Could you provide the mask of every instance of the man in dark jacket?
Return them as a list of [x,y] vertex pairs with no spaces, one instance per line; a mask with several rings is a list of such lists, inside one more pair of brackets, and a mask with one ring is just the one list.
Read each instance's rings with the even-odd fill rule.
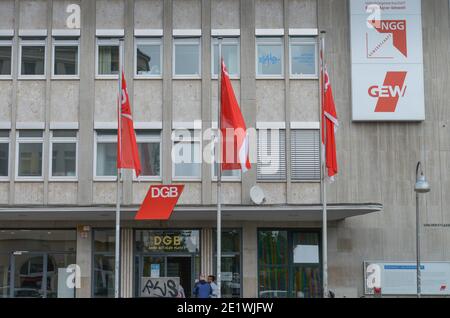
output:
[[195,297],[198,298],[209,298],[212,293],[212,289],[210,285],[205,279],[205,275],[200,275],[199,280],[195,285],[194,288],[193,292]]

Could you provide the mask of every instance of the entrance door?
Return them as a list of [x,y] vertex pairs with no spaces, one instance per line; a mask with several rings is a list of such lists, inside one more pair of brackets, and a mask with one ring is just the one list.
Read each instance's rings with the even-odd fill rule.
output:
[[16,254],[12,256],[12,261],[13,285],[11,291],[11,297],[24,298],[41,298],[45,297],[44,283],[46,279],[46,271],[44,270],[46,263],[46,259],[44,258],[44,254],[25,253],[21,254]]
[[[186,297],[191,297],[193,280],[193,259],[191,256],[159,255],[144,255],[142,258],[142,264],[141,277],[180,277],[180,285],[183,287]],[[141,281],[139,280],[138,284],[141,285]]]
[[191,267],[191,257],[167,257],[167,277],[180,277],[180,285],[183,287],[186,297],[190,297],[191,295],[192,274]]

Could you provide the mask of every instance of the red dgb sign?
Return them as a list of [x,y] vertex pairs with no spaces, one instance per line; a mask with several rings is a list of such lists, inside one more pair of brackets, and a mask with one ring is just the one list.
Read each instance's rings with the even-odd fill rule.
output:
[[140,208],[135,217],[135,220],[167,220],[169,219],[176,204],[184,188],[184,185],[160,185],[156,186],[151,186]]

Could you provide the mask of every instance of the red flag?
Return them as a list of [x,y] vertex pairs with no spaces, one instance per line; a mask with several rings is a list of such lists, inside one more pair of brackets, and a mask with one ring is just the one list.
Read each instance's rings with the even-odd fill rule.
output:
[[330,81],[326,66],[322,76],[323,76],[322,99],[322,144],[325,149],[325,162],[327,170],[327,177],[333,181],[338,172],[338,168],[336,152],[335,134],[339,125]]
[[137,177],[141,172],[141,167],[134,127],[127,89],[123,71],[122,72],[122,95],[119,120],[118,132],[117,155],[117,168],[134,169]]
[[247,132],[245,123],[237,101],[234,92],[224,61],[222,59],[221,96],[221,125],[220,129],[222,133],[222,170],[241,170],[245,172],[251,168],[249,157],[249,138]]

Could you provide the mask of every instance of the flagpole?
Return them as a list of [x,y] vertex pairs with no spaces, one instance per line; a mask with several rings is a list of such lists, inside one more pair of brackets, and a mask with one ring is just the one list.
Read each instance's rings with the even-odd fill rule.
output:
[[221,233],[222,228],[221,225],[221,179],[222,175],[221,158],[221,88],[222,66],[222,39],[220,36],[218,39],[218,106],[218,112],[217,129],[218,143],[216,163],[217,165],[217,231],[216,235],[217,239],[217,246],[216,250],[217,258],[216,262],[217,270],[216,269],[217,277],[217,297],[221,299]]
[[321,149],[322,153],[322,184],[321,188],[322,194],[322,258],[323,284],[323,297],[328,299],[328,255],[327,238],[328,234],[327,223],[327,203],[326,180],[327,171],[326,166],[326,148],[325,146],[327,141],[326,138],[326,126],[324,122],[325,118],[323,113],[324,107],[324,89],[325,81],[324,77],[325,65],[325,38],[326,32],[321,30],[321,39],[320,37],[321,45],[321,70],[320,99],[321,103],[320,107],[321,139],[323,135],[324,137]]
[[[115,298],[120,298],[120,217],[121,213],[120,209],[121,205],[121,168],[117,168],[117,180],[116,213],[115,236]],[[119,41],[119,95],[118,110],[118,132],[122,133],[121,128],[121,117],[122,91],[122,86],[123,48],[124,40],[122,37]],[[122,143],[121,142],[121,138],[118,138],[118,142]],[[117,162],[119,159],[117,157]],[[121,150],[121,143],[120,148]]]

